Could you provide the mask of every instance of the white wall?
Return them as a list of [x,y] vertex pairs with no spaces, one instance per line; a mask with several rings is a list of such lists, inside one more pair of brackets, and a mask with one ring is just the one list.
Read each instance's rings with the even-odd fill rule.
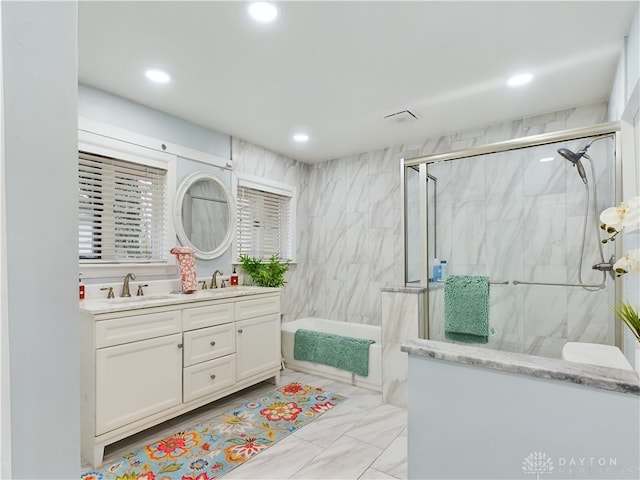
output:
[[77,319],[77,179],[75,158],[77,154],[77,7],[75,2],[2,2],[2,25],[5,161],[7,298],[10,351],[11,437],[11,478],[78,478],[80,470],[79,429],[79,365]]
[[80,84],[78,88],[78,112],[80,116],[93,119],[152,137],[168,141],[227,159],[230,158],[230,136],[193,123],[95,88],[87,85]]
[[[9,349],[7,297],[5,216],[5,198],[4,145],[4,126],[3,71],[2,52],[0,48],[0,478],[9,478],[11,470],[11,427]],[[2,37],[2,8],[0,8],[0,40]]]
[[[554,470],[548,473],[542,470],[539,479],[601,479],[606,478],[637,479],[640,466],[640,397],[636,394],[628,394],[526,375],[498,371],[480,366],[462,364],[413,355],[409,355],[408,440],[408,477],[415,479],[514,479],[537,478],[522,469],[525,458],[536,451],[544,454],[551,460]],[[588,462],[581,468],[579,464],[581,458]],[[570,466],[571,458],[577,463],[577,467]],[[600,459],[605,459],[606,466],[600,466]],[[590,464],[589,458],[595,458],[594,465]],[[610,459],[617,464],[612,467]]]

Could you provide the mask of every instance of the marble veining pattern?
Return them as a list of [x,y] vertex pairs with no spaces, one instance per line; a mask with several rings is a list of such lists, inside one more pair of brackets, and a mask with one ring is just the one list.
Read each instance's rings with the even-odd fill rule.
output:
[[[557,154],[556,150],[563,146],[577,151],[587,140],[577,140],[557,144],[429,165],[429,172],[438,178],[436,234],[437,258],[448,260],[450,274],[487,275],[495,281],[578,282],[578,266],[581,254],[582,230],[585,213],[593,217],[593,188],[589,197],[574,168]],[[579,287],[564,287],[537,285],[492,286],[490,297],[490,325],[495,331],[486,347],[558,357],[565,342],[575,340],[613,344],[613,317],[607,306],[614,303],[612,282],[608,281],[607,288],[599,291],[587,291]],[[505,140],[495,136],[512,130],[524,135],[564,129],[571,118],[571,129],[581,120],[589,124],[601,122],[606,108],[602,103],[592,106],[536,116],[522,121],[484,129],[487,142]],[[598,186],[598,212],[613,203],[613,140],[603,139],[593,144],[590,150],[595,171],[595,183],[589,164],[585,162],[590,183]],[[594,284],[602,282],[602,275],[591,270],[591,265],[600,261],[594,219],[589,218],[582,276],[583,283]],[[430,339],[442,340],[443,304],[442,291],[430,293]],[[482,129],[454,136],[457,142],[482,135]],[[542,157],[556,157],[553,162],[538,162]],[[611,255],[611,245],[605,245],[605,259]],[[587,200],[591,208],[586,213]]]
[[[606,104],[599,103],[478,128],[331,160],[316,165],[308,165],[233,138],[233,169],[294,185],[298,188],[297,247],[298,264],[287,274],[288,285],[283,289],[282,308],[284,321],[316,314],[336,320],[379,325],[381,321],[380,287],[404,283],[400,165],[401,159],[443,152],[535,134],[600,123],[606,120]],[[525,271],[525,265],[563,268],[563,281],[574,281],[577,274],[575,266],[581,233],[577,231],[584,212],[584,187],[570,163],[541,165],[525,149],[515,156],[508,154],[429,165],[429,173],[438,178],[438,258],[449,259],[452,274],[488,274],[499,280],[532,280],[529,276],[543,271]],[[538,287],[510,286],[504,292],[517,300],[508,301],[493,290],[492,310],[503,310],[493,321],[498,333],[489,340],[492,347],[524,352],[528,350],[545,354],[545,345],[550,345],[548,354],[558,355],[558,334],[566,332],[566,340],[613,342],[613,335],[606,326],[612,323],[610,315],[588,315],[596,305],[613,304],[612,288],[602,292],[579,292],[574,288],[565,298],[571,306],[560,307],[566,314],[560,327],[551,327],[546,320],[524,332],[525,296],[533,309],[538,294],[523,294]],[[613,150],[609,139],[596,142],[589,150],[596,172],[600,210],[610,205],[614,177],[606,156]],[[441,319],[442,303],[441,299],[430,305],[430,314]],[[585,141],[575,141],[556,145],[550,151],[562,145],[577,151]],[[453,246],[466,249],[462,237],[473,243],[467,253],[457,254]],[[432,320],[429,331],[438,335],[442,327]],[[559,207],[554,195],[565,196],[566,206]],[[595,279],[588,264],[584,269],[586,279]],[[473,211],[459,212],[465,201]],[[544,211],[533,212],[533,204],[542,206]],[[516,259],[517,252],[525,249],[528,254]],[[552,302],[562,301],[553,294]],[[495,248],[482,248],[480,242]],[[552,340],[542,341],[550,333]],[[596,244],[588,243],[590,252]]]
[[401,349],[411,355],[428,357],[458,363],[477,366],[507,372],[569,382],[575,384],[615,391],[640,395],[640,379],[635,371],[623,370],[592,365],[582,364],[556,359],[487,349],[438,341],[417,339],[406,341]]

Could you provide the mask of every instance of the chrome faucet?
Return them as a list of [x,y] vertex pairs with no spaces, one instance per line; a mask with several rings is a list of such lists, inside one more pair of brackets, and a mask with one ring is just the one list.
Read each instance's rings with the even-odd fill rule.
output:
[[217,276],[218,274],[223,275],[223,272],[219,270],[215,270],[212,276],[212,278],[210,288],[218,288],[217,283]]
[[125,276],[122,289],[121,297],[131,297],[129,286],[129,281],[132,280],[130,279],[135,280],[136,276],[132,273],[129,273]]

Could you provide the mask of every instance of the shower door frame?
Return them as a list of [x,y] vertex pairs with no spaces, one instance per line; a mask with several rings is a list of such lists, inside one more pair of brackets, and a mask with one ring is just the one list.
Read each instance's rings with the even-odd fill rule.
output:
[[[622,178],[622,155],[621,122],[615,121],[590,126],[558,131],[524,137],[463,149],[417,157],[402,159],[401,186],[403,205],[403,232],[404,284],[408,287],[408,235],[407,230],[408,220],[407,197],[407,168],[418,167],[419,171],[420,238],[425,240],[420,240],[420,286],[428,289],[424,297],[424,324],[421,329],[424,334],[424,338],[429,338],[428,260],[429,254],[427,235],[428,213],[427,178],[427,166],[432,163],[462,159],[550,144],[559,142],[586,139],[596,136],[610,134],[614,136],[615,153],[614,168],[614,200],[616,205],[621,202]],[[614,324],[614,343],[619,347],[622,343],[622,329],[621,322],[616,320]],[[619,305],[622,299],[621,294],[620,281],[616,278],[614,282],[614,292],[615,304]],[[615,242],[615,258],[620,258],[622,254],[621,242]]]

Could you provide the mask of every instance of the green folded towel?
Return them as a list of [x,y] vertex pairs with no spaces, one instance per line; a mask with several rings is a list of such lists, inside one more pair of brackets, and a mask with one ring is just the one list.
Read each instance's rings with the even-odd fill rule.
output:
[[445,287],[445,338],[466,343],[488,343],[489,327],[489,278],[484,276],[450,276],[446,278]]
[[362,376],[368,376],[369,368],[369,345],[376,342],[372,340],[342,336],[321,332],[301,329],[295,331],[294,342],[294,359],[298,360],[311,361],[350,371]]

